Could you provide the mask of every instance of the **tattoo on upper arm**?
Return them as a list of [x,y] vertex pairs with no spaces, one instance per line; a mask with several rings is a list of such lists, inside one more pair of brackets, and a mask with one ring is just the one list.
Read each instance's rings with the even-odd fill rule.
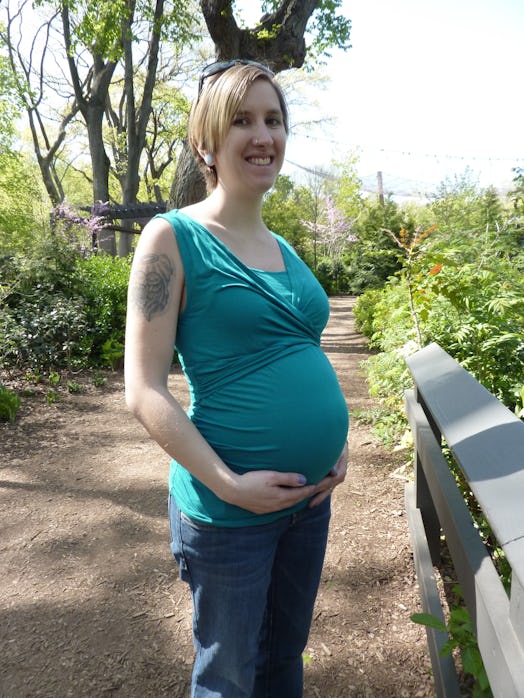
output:
[[175,267],[171,258],[165,254],[148,254],[142,259],[132,291],[132,296],[137,307],[145,316],[148,321],[165,310],[169,300],[169,288],[171,280],[175,272]]

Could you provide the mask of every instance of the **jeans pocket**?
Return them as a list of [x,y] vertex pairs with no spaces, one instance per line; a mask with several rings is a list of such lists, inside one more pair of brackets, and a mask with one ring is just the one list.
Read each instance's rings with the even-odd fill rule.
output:
[[180,518],[183,525],[186,525],[198,531],[212,531],[217,529],[217,526],[214,524],[198,521],[191,518],[181,511],[180,512]]

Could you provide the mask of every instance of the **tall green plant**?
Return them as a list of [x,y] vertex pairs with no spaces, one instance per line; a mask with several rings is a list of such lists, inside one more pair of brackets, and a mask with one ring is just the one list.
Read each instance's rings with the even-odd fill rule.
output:
[[308,231],[303,222],[304,211],[310,207],[309,192],[303,187],[297,187],[288,175],[280,175],[277,179],[274,187],[265,197],[263,203],[263,215],[268,227],[276,233],[284,236],[301,256],[304,260],[309,261],[308,238]]
[[[425,230],[417,229],[411,234],[403,227],[397,235],[392,231],[388,229],[385,231],[395,242],[401,250],[403,255],[403,269],[399,274],[405,278],[408,295],[408,299],[410,314],[419,348],[422,347],[423,340],[420,322],[420,314],[417,306],[416,295],[420,295],[420,273],[418,269],[418,258],[420,255],[420,244],[438,227],[434,225]],[[436,264],[428,273],[433,275],[440,272],[441,266]]]
[[371,390],[383,403],[388,420],[393,410],[398,415],[399,429],[405,424],[400,401],[394,401],[392,395],[402,395],[408,378],[403,368],[403,356],[420,346],[435,341],[453,356],[509,408],[519,414],[522,407],[522,391],[524,384],[524,250],[520,241],[518,219],[495,198],[493,190],[479,191],[470,183],[461,180],[456,190],[441,189],[439,199],[435,199],[420,217],[439,226],[437,235],[427,223],[411,232],[405,226],[399,233],[390,227],[388,235],[401,253],[396,255],[402,269],[378,291],[363,293],[354,311],[363,329],[370,333],[372,346],[379,351],[365,364]]
[[[494,394],[512,409],[516,406],[518,395],[524,382],[524,250],[518,243],[518,229],[514,220],[510,218],[493,226],[482,226],[473,231],[449,231],[430,240],[424,251],[424,260],[440,273],[425,275],[423,285],[427,306],[424,326],[425,340],[438,342]],[[478,198],[479,205],[486,203],[483,195]]]

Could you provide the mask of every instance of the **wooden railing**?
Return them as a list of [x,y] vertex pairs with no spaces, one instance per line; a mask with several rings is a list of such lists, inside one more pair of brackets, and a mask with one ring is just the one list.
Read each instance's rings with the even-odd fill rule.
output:
[[[444,621],[443,600],[437,584],[436,571],[440,564],[441,538],[443,534],[470,616],[493,694],[497,698],[524,697],[524,423],[515,416],[438,345],[432,344],[406,359],[416,388],[406,393],[405,405],[415,444],[415,481],[406,486],[406,508],[423,611]],[[449,448],[511,568],[511,591],[506,592],[442,451],[443,444]],[[427,627],[427,634],[437,696],[461,696],[455,665],[451,656],[442,657],[439,651],[448,638],[446,633]]]
[[[83,210],[88,210],[92,216],[99,216],[105,219],[106,223],[105,228],[109,230],[134,234],[139,234],[147,222],[155,215],[159,213],[165,213],[166,209],[166,203],[157,203],[112,204],[99,202],[90,207],[83,207]],[[124,226],[114,223],[119,220],[122,221],[129,221],[138,225],[138,229],[130,225]]]

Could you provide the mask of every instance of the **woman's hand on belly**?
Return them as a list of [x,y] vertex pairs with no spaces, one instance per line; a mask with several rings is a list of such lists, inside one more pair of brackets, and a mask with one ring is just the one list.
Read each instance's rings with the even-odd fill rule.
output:
[[328,475],[315,486],[316,494],[309,503],[310,508],[311,507],[317,506],[329,496],[331,495],[335,487],[342,483],[346,477],[348,456],[348,446],[347,441],[337,461],[337,462]]
[[316,494],[319,490],[320,483],[316,485],[305,485],[305,477],[297,473],[283,473],[266,470],[248,471],[241,475],[235,475],[235,488],[231,496],[226,500],[230,503],[257,514],[264,514],[282,510],[295,505],[301,501]]

